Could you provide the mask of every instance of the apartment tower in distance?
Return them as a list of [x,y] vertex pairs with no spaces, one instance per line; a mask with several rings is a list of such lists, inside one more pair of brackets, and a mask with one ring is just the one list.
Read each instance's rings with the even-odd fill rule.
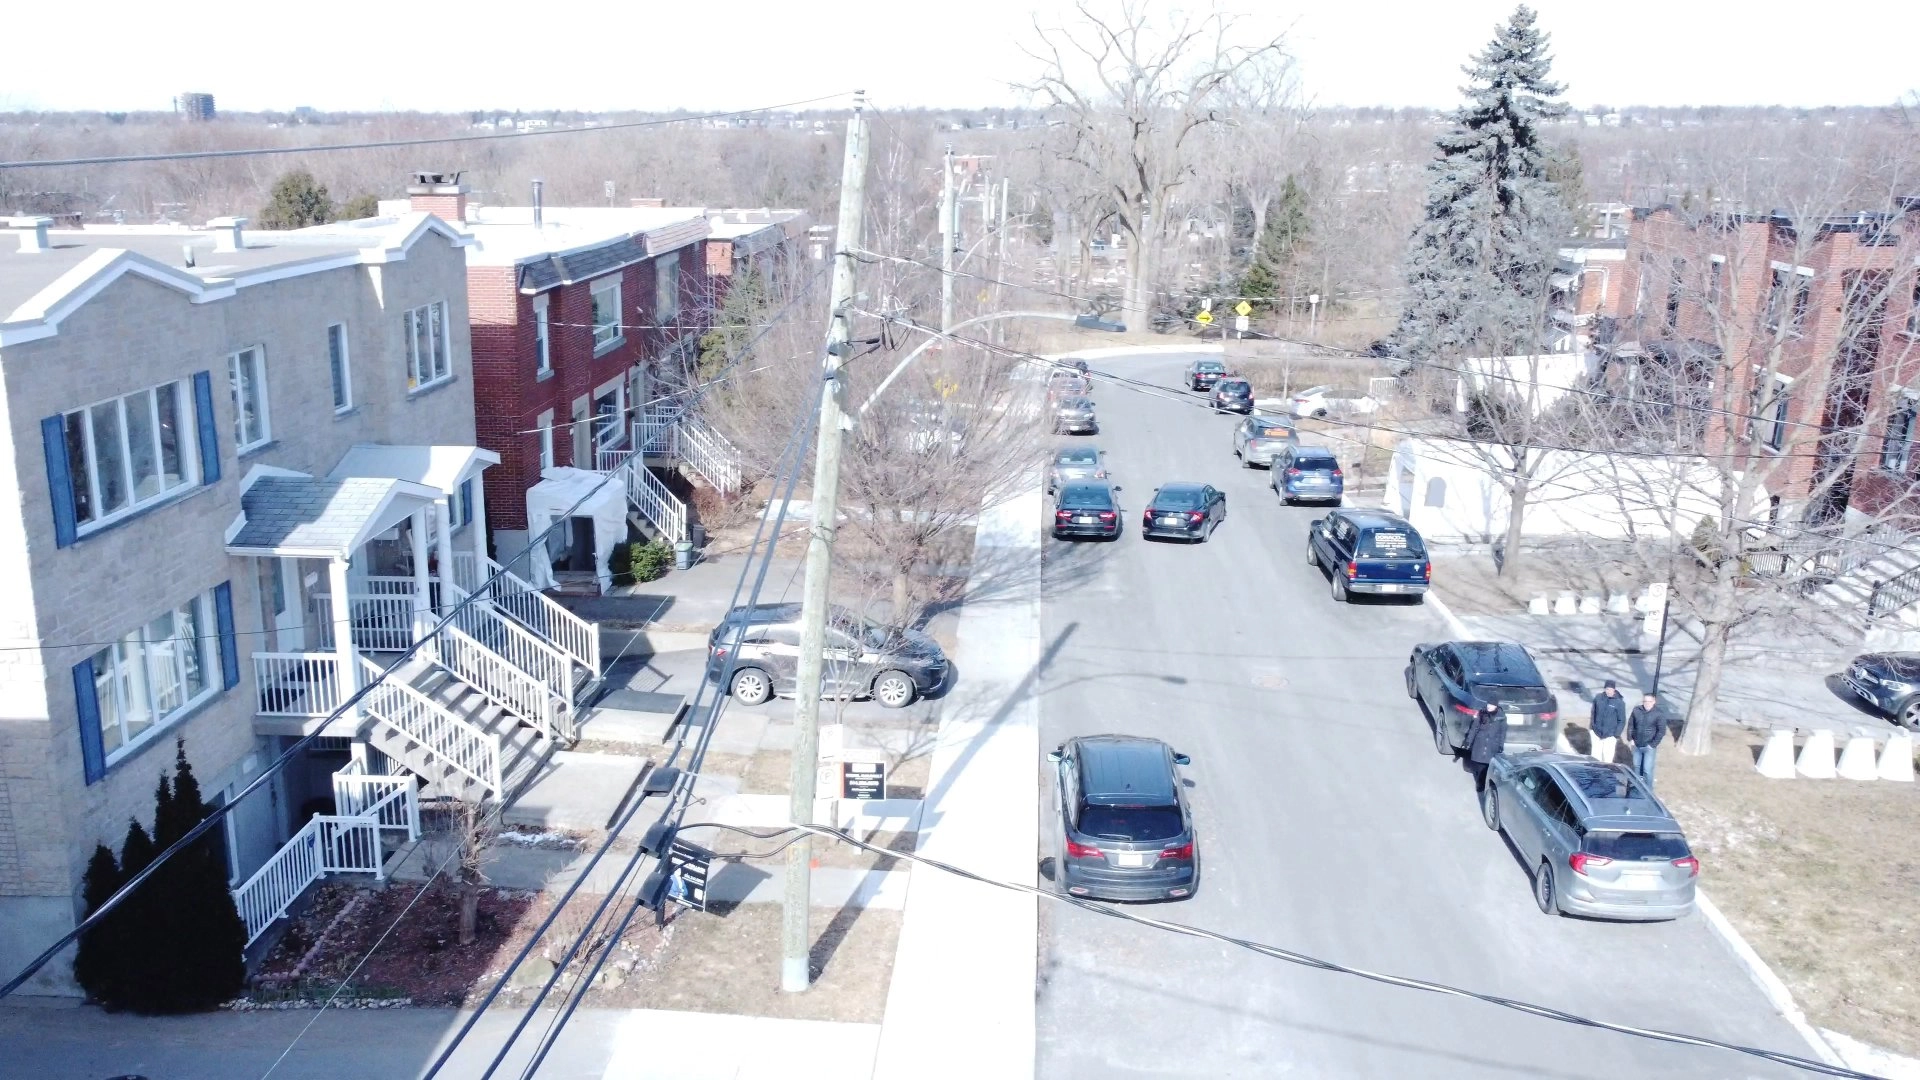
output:
[[212,93],[198,92],[182,92],[175,100],[175,111],[191,121],[212,121],[215,117],[215,101]]

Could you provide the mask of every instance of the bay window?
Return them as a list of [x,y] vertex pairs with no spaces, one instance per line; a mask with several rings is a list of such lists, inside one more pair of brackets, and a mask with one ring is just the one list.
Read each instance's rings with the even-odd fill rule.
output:
[[183,712],[201,702],[221,687],[216,674],[214,592],[209,590],[133,629],[91,657],[94,699],[105,763],[110,764]]

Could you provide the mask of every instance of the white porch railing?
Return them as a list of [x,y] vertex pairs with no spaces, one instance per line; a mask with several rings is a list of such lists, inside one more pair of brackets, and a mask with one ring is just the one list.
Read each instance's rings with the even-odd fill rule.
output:
[[[360,700],[367,715],[394,728],[416,745],[498,796],[503,787],[501,738],[469,722],[405,683],[391,678],[379,682]],[[359,658],[363,686],[379,678],[382,669],[364,657]]]
[[[600,643],[597,625],[579,617],[537,589],[529,582],[489,558],[484,567],[492,582],[488,592],[493,602],[520,624],[550,643],[574,661],[587,668],[596,678],[602,674]],[[571,683],[566,696],[571,703]]]
[[[500,655],[515,667],[538,681],[568,704],[572,704],[574,687],[571,657],[555,645],[488,603],[475,603],[459,609],[453,618],[453,624],[487,648]],[[456,587],[452,594],[452,602],[456,605],[468,595]]]
[[540,680],[517,668],[499,655],[453,625],[442,628],[434,644],[437,662],[456,677],[549,738],[561,738],[571,742],[573,736],[571,711],[563,708],[561,699]]
[[687,513],[685,505],[645,466],[642,455],[628,451],[602,451],[597,459],[601,472],[619,476],[631,504],[658,529],[669,544],[687,539]]
[[255,652],[252,656],[257,697],[256,714],[270,716],[319,717],[328,716],[344,702],[338,654],[313,652],[289,653]]
[[323,874],[345,872],[370,873],[384,881],[384,854],[378,820],[368,817],[317,814],[243,884],[233,890],[233,897],[247,931],[247,945],[251,944]]
[[[401,651],[414,641],[414,582],[412,578],[390,578],[367,578],[364,592],[348,594],[352,637],[356,647],[374,651]],[[335,624],[331,593],[317,592],[310,597],[321,648],[332,648]]]
[[332,774],[332,786],[336,813],[341,816],[368,818],[375,821],[380,830],[403,832],[407,841],[418,839],[420,832],[416,778],[410,775],[390,775],[368,774],[356,759]]
[[453,555],[454,582],[462,589],[470,593],[476,588],[478,582],[476,556],[472,551],[456,551]]
[[731,495],[742,487],[739,451],[726,437],[694,416],[685,414],[677,423],[675,438],[677,455],[724,495]]

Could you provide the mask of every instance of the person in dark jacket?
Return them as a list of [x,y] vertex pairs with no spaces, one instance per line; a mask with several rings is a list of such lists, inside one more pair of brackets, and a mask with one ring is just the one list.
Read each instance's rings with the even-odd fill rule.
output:
[[1633,747],[1635,769],[1650,788],[1654,781],[1656,749],[1667,732],[1667,722],[1655,695],[1647,692],[1627,717],[1626,734]]
[[1484,791],[1490,760],[1504,751],[1507,728],[1506,719],[1495,704],[1487,703],[1477,715],[1468,734],[1467,758],[1476,779],[1476,791]]
[[1604,684],[1603,690],[1593,698],[1590,719],[1590,731],[1592,739],[1592,753],[1597,761],[1613,763],[1617,739],[1625,726],[1626,710],[1624,698],[1618,691],[1614,680],[1608,679]]

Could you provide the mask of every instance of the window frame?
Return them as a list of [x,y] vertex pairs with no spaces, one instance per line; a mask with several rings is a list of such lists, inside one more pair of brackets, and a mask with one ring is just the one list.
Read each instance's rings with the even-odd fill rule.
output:
[[[242,455],[272,443],[271,414],[263,345],[254,345],[229,353],[228,366],[230,397],[235,409],[234,423],[235,453]],[[246,438],[246,422],[241,391],[241,370],[244,357],[253,357],[253,384],[259,393],[255,411],[258,421],[257,438]]]
[[[594,345],[594,356],[598,357],[622,345],[625,340],[622,320],[623,286],[622,276],[617,272],[590,282],[592,340]],[[608,303],[611,322],[603,322],[600,309],[603,295],[612,297]]]
[[346,324],[336,322],[329,325],[326,330],[329,367],[333,390],[334,414],[339,415],[352,411],[354,404],[351,375],[350,344]]
[[[1811,295],[1815,274],[1813,269],[1774,261],[1770,266],[1769,292],[1766,310],[1766,329],[1777,337],[1798,338],[1804,333],[1806,320],[1811,308]],[[1783,294],[1783,286],[1788,287],[1791,292]]]
[[[592,445],[596,452],[615,448],[627,437],[627,386],[624,378],[603,386],[590,399],[589,406],[592,428]],[[601,410],[602,399],[612,397],[613,408],[604,414]]]
[[1792,377],[1775,373],[1772,377],[1772,394],[1757,404],[1748,436],[1759,442],[1762,448],[1774,454],[1784,452],[1785,433],[1789,422],[1790,395],[1795,381]]
[[[1913,464],[1916,427],[1916,420],[1920,420],[1920,400],[1912,393],[1895,387],[1896,402],[1889,413],[1883,434],[1880,464],[1882,470],[1894,476],[1905,476]],[[1896,424],[1900,433],[1896,437]]]
[[655,321],[663,332],[675,326],[680,316],[679,289],[681,253],[680,248],[663,253],[655,258]]
[[450,310],[447,300],[438,300],[406,310],[403,316],[409,394],[426,391],[452,380],[450,337],[451,333]]
[[[202,462],[191,377],[154,385],[60,412],[60,417],[74,507],[74,532],[77,539],[180,497],[200,486]],[[101,511],[98,437],[93,426],[96,410],[111,404],[116,410],[119,444],[124,502],[112,511]],[[144,395],[150,416],[155,474],[164,486],[144,499],[138,493],[140,478],[135,475],[127,401]],[[164,430],[158,405],[161,389],[173,388],[174,453],[179,466],[180,481],[171,487],[166,485]],[[74,442],[77,421],[78,446]]]
[[1717,311],[1723,297],[1726,260],[1724,255],[1710,254],[1706,302],[1710,311]]
[[555,465],[554,414],[550,410],[540,415],[536,423],[537,443],[537,462],[540,473]]
[[552,374],[550,304],[549,294],[542,293],[533,297],[531,304],[534,321],[535,347],[535,373],[537,377]]
[[[144,621],[89,657],[93,670],[103,766],[108,769],[139,751],[224,689],[215,589],[206,589],[171,608]],[[153,649],[154,644],[181,642],[179,636],[149,642],[147,633],[161,618],[173,618],[177,636],[179,614],[193,608],[194,633],[186,639],[189,648],[161,651]],[[162,711],[157,676],[162,659],[170,660],[179,696],[177,702]],[[125,698],[132,695],[136,680],[145,697],[146,718],[140,732],[127,734],[130,715]],[[196,657],[201,687],[191,694],[187,661],[190,654]],[[122,659],[131,639],[137,642],[138,660]],[[119,742],[108,747],[109,722]]]

